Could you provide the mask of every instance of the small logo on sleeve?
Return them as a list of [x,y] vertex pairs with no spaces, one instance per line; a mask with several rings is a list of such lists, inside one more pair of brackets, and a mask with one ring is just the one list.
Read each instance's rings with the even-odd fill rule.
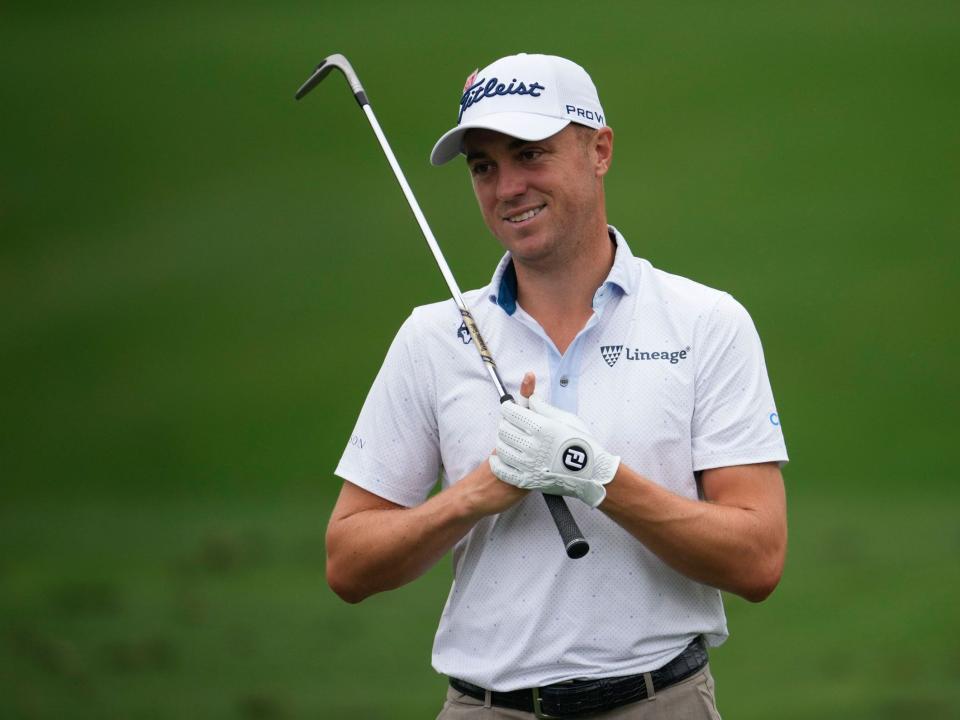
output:
[[769,420],[772,425],[780,427],[780,421],[778,413],[772,412],[769,416]]
[[472,341],[472,337],[471,337],[467,328],[465,322],[462,322],[458,330],[457,334],[463,344],[468,344]]

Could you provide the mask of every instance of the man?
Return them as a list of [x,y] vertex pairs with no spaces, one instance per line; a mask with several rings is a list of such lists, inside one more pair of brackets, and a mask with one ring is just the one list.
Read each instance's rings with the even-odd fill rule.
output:
[[[521,54],[500,59],[467,79],[457,124],[438,141],[430,159],[438,165],[464,153],[484,221],[507,250],[488,287],[465,295],[509,388],[520,388],[520,403],[499,405],[450,301],[416,309],[401,328],[372,387],[336,474],[346,479],[327,531],[328,582],[350,603],[412,581],[453,548],[455,578],[434,643],[433,665],[452,685],[439,718],[607,717],[612,718],[718,718],[704,645],[718,646],[727,636],[720,589],[759,602],[772,592],[782,573],[786,543],[785,496],[779,465],[788,460],[757,334],[746,311],[728,295],[659,270],[633,256],[623,236],[606,221],[603,181],[612,161],[613,139],[593,84],[582,67],[559,57]],[[564,495],[592,550],[583,560],[567,559],[540,492]],[[426,499],[439,474],[443,491]]]

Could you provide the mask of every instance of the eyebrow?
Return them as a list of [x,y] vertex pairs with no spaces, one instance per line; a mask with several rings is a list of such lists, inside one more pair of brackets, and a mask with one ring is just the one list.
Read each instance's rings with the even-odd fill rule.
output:
[[[514,150],[531,143],[535,141],[516,138],[507,145],[507,150]],[[484,151],[475,151],[467,154],[466,157],[466,161],[469,162],[476,159],[489,157]]]

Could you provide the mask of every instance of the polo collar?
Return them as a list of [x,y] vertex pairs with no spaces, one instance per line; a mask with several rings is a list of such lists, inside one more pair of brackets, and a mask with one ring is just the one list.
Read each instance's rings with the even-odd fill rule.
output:
[[[622,234],[613,225],[608,225],[608,232],[616,244],[615,260],[609,274],[599,290],[609,287],[616,287],[625,294],[632,294],[639,286],[640,274],[634,256]],[[509,315],[514,315],[517,305],[517,277],[511,255],[508,251],[499,262],[488,288],[488,297],[491,303],[498,305]]]

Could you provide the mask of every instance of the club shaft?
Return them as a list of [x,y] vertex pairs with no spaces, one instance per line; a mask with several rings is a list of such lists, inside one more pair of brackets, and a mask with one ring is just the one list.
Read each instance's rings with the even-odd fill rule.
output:
[[[472,324],[472,316],[463,299],[460,289],[428,223],[382,130],[369,104],[364,104],[362,108],[399,184],[446,283],[450,293],[466,323],[468,319]],[[504,386],[491,356],[482,342],[478,344],[485,367],[501,398],[506,398],[509,394]],[[475,324],[473,328],[468,326],[468,331],[474,336]]]
[[[464,323],[483,361],[484,366],[500,397],[501,402],[514,401],[497,372],[496,365],[463,298],[462,294],[419,205],[403,173],[355,72],[345,57],[338,54],[327,58],[296,94],[297,99],[301,98],[326,76],[333,67],[340,69],[345,75],[357,101],[366,116],[396,178],[446,283],[451,295],[461,314]],[[580,558],[588,552],[589,546],[564,499],[559,496],[545,494],[544,498],[563,541],[567,555],[572,558]]]
[[408,183],[373,111],[369,104],[364,104],[362,108],[392,169],[417,222],[438,265],[449,289],[459,307],[463,310],[464,304],[459,287],[450,269],[443,256],[433,233]]

